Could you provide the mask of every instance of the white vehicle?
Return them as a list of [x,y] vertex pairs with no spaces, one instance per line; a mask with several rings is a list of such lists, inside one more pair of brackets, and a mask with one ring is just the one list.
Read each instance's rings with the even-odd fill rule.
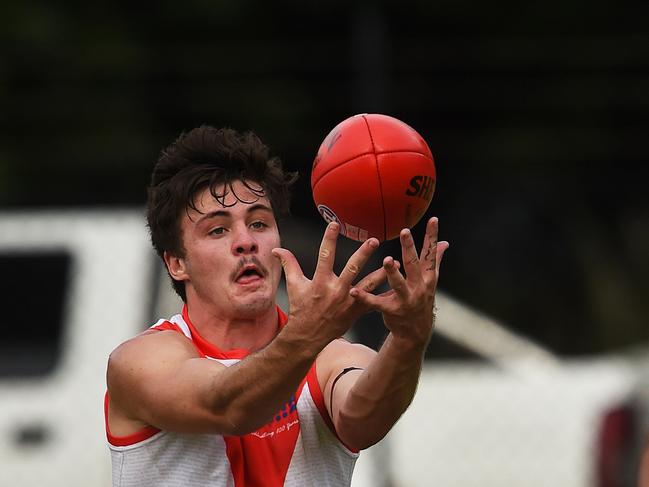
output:
[[[2,292],[5,332],[0,348],[0,486],[32,487],[99,487],[111,485],[109,457],[104,432],[103,406],[106,360],[112,348],[159,318],[177,312],[178,306],[147,237],[142,210],[32,211],[0,212],[0,263],[4,272]],[[649,370],[646,353],[566,362],[440,293],[437,332],[485,358],[479,361],[427,361],[415,400],[385,441],[361,455],[353,481],[354,487],[377,486],[525,486],[610,487],[633,486],[641,442],[649,429],[644,412],[649,410],[645,369]],[[322,230],[298,231],[289,226],[283,228],[284,244],[304,260],[314,253]]]

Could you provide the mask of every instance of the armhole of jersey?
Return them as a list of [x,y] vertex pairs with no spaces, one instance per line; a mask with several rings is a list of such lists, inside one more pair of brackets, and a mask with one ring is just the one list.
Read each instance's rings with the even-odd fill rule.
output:
[[108,422],[109,392],[105,392],[104,406],[105,426],[107,438],[110,445],[121,447],[124,446],[130,446],[150,438],[162,430],[149,426],[143,428],[127,436],[115,436],[111,434]]
[[329,429],[336,438],[340,444],[352,453],[359,453],[359,450],[352,448],[344,443],[340,438],[337,433],[331,418],[326,408],[324,400],[324,396],[317,378],[316,365],[315,360],[307,375],[307,382],[309,386],[309,391],[314,402],[323,420]]
[[174,331],[186,337],[192,344],[196,350],[200,355],[204,357],[205,355],[200,349],[196,343],[192,340],[191,335],[188,337],[189,329],[186,333],[179,325],[168,320],[159,320],[156,324],[147,329],[148,332],[153,331]]
[[[116,436],[111,434],[108,422],[108,409],[110,400],[108,390],[105,394],[104,406],[105,426],[106,433],[109,444],[117,447],[130,446],[148,439],[162,430],[151,426],[145,427],[127,436]],[[162,319],[144,332],[159,331],[174,331],[186,337],[194,346],[199,355],[205,356],[193,341],[177,324],[167,320]]]
[[174,323],[170,321],[166,320],[159,320],[158,322],[149,328],[149,330],[161,331],[170,330],[178,332],[184,334],[180,328]]

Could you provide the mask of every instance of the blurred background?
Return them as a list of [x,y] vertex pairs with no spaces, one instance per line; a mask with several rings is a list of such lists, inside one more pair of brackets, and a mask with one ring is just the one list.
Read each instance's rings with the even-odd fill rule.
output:
[[[256,131],[288,168],[302,173],[294,192],[293,217],[312,226],[316,242],[324,225],[310,196],[310,167],[320,142],[338,122],[359,112],[386,113],[409,123],[426,139],[436,160],[439,181],[428,214],[440,217],[441,237],[452,242],[443,264],[441,290],[565,359],[593,357],[641,347],[649,342],[649,135],[649,3],[639,1],[567,0],[538,3],[445,1],[283,1],[85,2],[3,2],[0,11],[0,205],[4,211],[51,208],[143,208],[150,171],[160,151],[182,132],[202,124]],[[472,353],[441,337],[432,341],[428,356],[433,360],[465,358]],[[380,326],[365,326],[361,334],[368,344],[379,343],[384,332]],[[399,251],[389,242],[380,251],[386,254]]]
[[3,207],[143,205],[149,174],[160,150],[183,131],[204,123],[256,131],[289,168],[300,171],[293,207],[293,215],[320,221],[310,196],[309,168],[322,138],[342,119],[360,112],[386,113],[406,121],[426,138],[437,161],[438,182],[430,213],[440,217],[442,236],[453,244],[444,264],[442,288],[537,339],[561,354],[589,354],[649,339],[649,193],[646,188],[649,171],[649,3],[637,1],[557,1],[523,5],[519,2],[281,2],[188,0],[179,2],[4,2],[0,38],[0,202]]

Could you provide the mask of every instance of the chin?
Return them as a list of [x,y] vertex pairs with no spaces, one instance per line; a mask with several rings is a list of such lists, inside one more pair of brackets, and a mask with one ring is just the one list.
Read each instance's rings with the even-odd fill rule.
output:
[[256,297],[256,298],[233,302],[233,307],[240,316],[248,318],[249,317],[255,317],[267,311],[275,305],[274,300],[269,297]]

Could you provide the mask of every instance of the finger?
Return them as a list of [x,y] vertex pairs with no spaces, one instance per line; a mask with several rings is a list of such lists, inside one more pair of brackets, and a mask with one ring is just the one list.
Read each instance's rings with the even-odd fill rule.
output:
[[433,268],[431,263],[431,267],[426,268],[424,280],[426,284],[429,288],[436,289],[440,273],[439,272],[441,264],[444,254],[449,247],[449,243],[446,241],[441,241],[437,243],[436,248],[435,267]]
[[437,245],[436,266],[436,270],[438,274],[440,272],[439,271],[444,254],[449,247],[450,246],[449,242],[445,241],[440,241]]
[[384,268],[382,267],[372,272],[359,281],[354,287],[363,290],[367,292],[372,292],[385,282],[387,278],[387,274]]
[[384,312],[387,303],[384,297],[375,295],[359,287],[354,287],[348,292],[356,301],[361,303],[365,308],[370,309],[376,310]]
[[383,260],[383,267],[386,271],[388,283],[395,293],[403,298],[407,296],[408,292],[406,280],[399,271],[399,265],[393,258],[388,256]]
[[367,262],[374,250],[378,247],[379,243],[378,239],[374,238],[370,238],[363,243],[354,253],[349,259],[340,275],[340,280],[345,284],[350,285],[358,276],[361,270]]
[[336,222],[330,222],[325,230],[319,250],[317,265],[314,275],[314,281],[318,275],[331,274],[333,271],[333,266],[335,258],[336,247],[339,230],[339,224]]
[[[359,281],[354,287],[362,290],[366,292],[372,292],[375,290],[385,282],[387,278],[387,274],[386,270],[382,266],[380,268],[372,272]],[[381,294],[382,295],[392,294],[395,292],[391,289]],[[394,261],[394,262],[398,270],[400,268],[400,264],[398,261]]]
[[406,228],[400,231],[400,239],[402,250],[402,257],[404,264],[404,269],[408,279],[417,281],[422,279],[422,273],[419,258],[417,254],[416,248],[412,234],[409,229]]
[[289,250],[281,248],[274,248],[271,252],[274,256],[280,260],[286,279],[287,285],[291,285],[299,279],[305,278],[300,265],[296,258]]
[[394,302],[395,291],[391,289],[383,293],[376,295],[360,287],[354,287],[349,292],[350,296],[351,296],[364,307],[369,310],[375,310],[384,313],[390,313],[394,312]]
[[437,264],[438,244],[437,240],[438,236],[438,220],[435,216],[428,220],[424,240],[424,244],[422,248],[421,255],[422,268],[426,271],[431,271],[437,269]]

